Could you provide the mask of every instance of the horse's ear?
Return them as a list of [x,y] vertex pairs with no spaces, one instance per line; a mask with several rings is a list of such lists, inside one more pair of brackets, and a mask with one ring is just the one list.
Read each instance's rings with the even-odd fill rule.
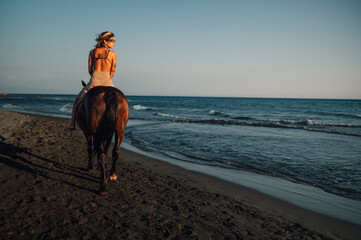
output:
[[86,85],[84,81],[82,79],[81,81],[84,88]]

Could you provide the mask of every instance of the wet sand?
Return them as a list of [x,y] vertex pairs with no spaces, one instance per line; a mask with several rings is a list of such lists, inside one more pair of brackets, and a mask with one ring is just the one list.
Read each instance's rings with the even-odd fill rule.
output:
[[[361,239],[361,226],[334,219],[308,211],[250,189],[205,175],[187,170],[122,149],[118,164],[118,181],[110,183],[109,194],[102,196],[98,194],[100,172],[97,168],[92,172],[86,172],[87,160],[86,141],[79,128],[75,131],[67,131],[68,119],[30,115],[0,110],[0,239],[7,239]],[[108,155],[108,170],[112,159]]]

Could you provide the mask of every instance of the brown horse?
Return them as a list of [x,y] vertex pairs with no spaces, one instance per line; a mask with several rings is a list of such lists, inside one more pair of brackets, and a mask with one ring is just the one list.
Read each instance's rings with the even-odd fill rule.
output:
[[88,91],[83,100],[78,107],[76,116],[78,125],[82,130],[86,138],[89,160],[88,171],[93,170],[93,165],[94,155],[97,154],[98,161],[101,172],[101,179],[100,194],[106,194],[108,191],[108,180],[106,170],[106,156],[114,133],[115,133],[115,144],[112,153],[113,164],[110,173],[110,180],[114,181],[117,179],[116,172],[116,163],[119,157],[120,151],[120,145],[123,139],[124,130],[128,120],[129,115],[129,111],[127,99],[121,91],[113,87],[98,86],[93,88]]

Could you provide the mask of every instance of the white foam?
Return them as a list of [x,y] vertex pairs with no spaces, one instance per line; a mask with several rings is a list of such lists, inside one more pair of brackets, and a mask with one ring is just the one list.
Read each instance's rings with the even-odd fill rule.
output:
[[72,104],[68,104],[64,105],[62,108],[58,109],[62,112],[69,113],[73,112],[72,111]]
[[135,105],[134,104],[133,109],[138,110],[148,110],[152,109],[152,108],[140,105]]
[[287,123],[294,124],[298,122],[294,120],[290,120],[284,119],[285,120],[276,119],[272,119],[272,117],[269,121],[276,124],[283,123]]
[[344,127],[361,127],[361,125],[357,125],[342,123],[331,123],[319,122],[311,120],[307,120],[307,125],[320,125],[327,126]]
[[62,101],[67,100],[70,98],[68,97],[52,97],[54,98],[50,98],[50,100]]
[[306,122],[307,125],[311,125],[316,124],[318,123],[311,120],[309,118]]
[[181,118],[182,118],[182,117],[174,115],[163,113],[160,112],[156,114],[159,116],[168,117],[175,118],[179,118],[177,119]]
[[6,104],[2,106],[4,107],[2,108],[7,109],[13,109],[20,110],[24,110],[23,107],[13,104]]
[[209,115],[218,115],[222,113],[216,110],[211,110],[209,113]]

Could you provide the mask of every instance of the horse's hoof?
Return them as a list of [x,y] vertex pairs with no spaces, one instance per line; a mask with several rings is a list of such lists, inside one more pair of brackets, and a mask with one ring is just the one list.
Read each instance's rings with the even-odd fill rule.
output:
[[104,195],[108,194],[108,190],[107,189],[102,187],[99,191],[100,195]]
[[115,173],[114,174],[110,176],[110,180],[112,181],[116,181],[117,179],[117,177]]
[[108,192],[107,184],[102,184],[99,191],[100,195],[106,195]]

